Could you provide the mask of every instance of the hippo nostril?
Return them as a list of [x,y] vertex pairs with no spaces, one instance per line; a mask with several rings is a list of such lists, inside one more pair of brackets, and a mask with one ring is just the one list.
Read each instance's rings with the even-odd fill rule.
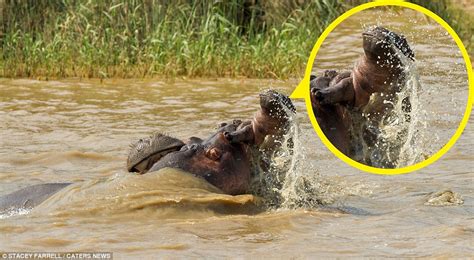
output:
[[325,94],[327,92],[321,91],[317,91],[315,95],[315,99],[319,101],[322,104],[327,103],[327,98]]
[[320,91],[316,91],[314,94],[315,98],[319,101],[323,100],[324,98],[324,94]]
[[232,138],[230,132],[224,131],[226,132],[223,132],[224,137],[229,141],[231,141]]

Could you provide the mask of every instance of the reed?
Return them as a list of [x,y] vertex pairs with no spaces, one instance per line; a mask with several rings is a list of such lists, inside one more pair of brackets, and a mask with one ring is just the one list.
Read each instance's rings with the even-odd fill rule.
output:
[[261,1],[257,4],[250,0],[235,0],[223,1],[205,0],[201,1],[181,0],[176,1],[156,0],[103,1],[59,0],[44,1],[28,0],[2,0],[0,4],[3,16],[2,53],[0,68],[1,77],[33,77],[50,78],[73,77],[95,77],[99,78],[116,77],[227,77],[286,78],[302,74],[307,60],[307,56],[317,38],[327,25],[351,6],[347,1],[325,0],[299,1]]

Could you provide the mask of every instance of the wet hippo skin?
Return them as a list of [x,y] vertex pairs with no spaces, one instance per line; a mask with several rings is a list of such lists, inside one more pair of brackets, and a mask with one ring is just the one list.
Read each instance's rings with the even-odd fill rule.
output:
[[39,184],[30,186],[19,190],[4,196],[0,198],[0,213],[14,208],[23,208],[27,209],[32,208],[38,205],[57,192],[63,188],[71,184],[72,183],[48,183],[46,184]]
[[[353,118],[354,114],[369,113],[375,115],[370,120],[375,121],[370,125],[377,125],[376,121],[380,119],[386,108],[385,102],[381,102],[376,106],[367,107],[370,98],[373,93],[383,93],[388,102],[403,87],[406,78],[404,62],[414,60],[414,53],[403,36],[381,27],[376,26],[368,29],[362,33],[364,54],[358,60],[352,71],[338,72],[334,70],[326,70],[320,76],[312,75],[310,82],[310,96],[314,114],[322,131],[331,143],[339,150],[350,157],[354,155],[354,145],[351,139],[350,128],[359,129],[361,127],[354,127],[354,124],[362,124]],[[369,144],[376,138],[368,130],[364,141]],[[406,112],[410,112],[410,100],[404,100]]]
[[[191,137],[186,143],[167,135],[157,134],[149,138],[142,139],[133,145],[129,155],[128,166],[129,171],[134,171],[143,174],[147,172],[160,170],[167,167],[176,168],[186,171],[206,180],[210,183],[219,188],[225,193],[235,195],[247,192],[255,165],[260,163],[254,161],[263,155],[260,148],[265,147],[265,152],[277,149],[281,142],[277,141],[288,131],[290,118],[295,112],[295,108],[289,98],[273,90],[269,90],[260,94],[260,108],[255,115],[252,120],[243,121],[237,120],[227,123],[222,123],[214,134],[205,139]],[[156,143],[165,144],[162,149],[158,146],[152,149],[147,149]],[[157,154],[151,151],[160,151]],[[173,148],[169,149],[170,143]]]
[[[127,163],[127,171],[142,174],[157,171],[166,167],[181,169],[207,181],[229,195],[247,193],[253,169],[259,163],[254,161],[261,157],[259,148],[264,147],[267,152],[278,148],[279,140],[289,129],[290,119],[296,111],[289,97],[272,90],[260,93],[260,108],[252,120],[243,121],[239,120],[219,124],[218,129],[207,138],[190,137],[186,142],[160,133],[156,133],[149,137],[143,138],[132,144]],[[48,183],[30,186],[7,195],[0,197],[0,212],[22,208],[27,209],[35,207],[58,191],[72,183]]]

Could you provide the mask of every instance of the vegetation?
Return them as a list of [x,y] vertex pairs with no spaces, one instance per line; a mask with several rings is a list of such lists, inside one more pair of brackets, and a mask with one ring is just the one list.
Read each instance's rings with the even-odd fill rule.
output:
[[[199,1],[187,0],[170,1],[162,0],[95,1],[67,0],[38,1],[33,0],[0,0],[0,6],[3,16],[2,33],[2,55],[0,65],[0,77],[100,77],[174,77],[178,76],[201,77],[234,77],[283,78],[301,74],[307,61],[308,54],[317,38],[328,24],[359,1],[327,0],[298,1],[206,0]],[[420,4],[425,5],[445,18],[469,42],[472,37],[472,24],[452,14],[463,14],[459,11],[451,11],[445,1],[438,1],[434,4],[427,0],[418,0]]]

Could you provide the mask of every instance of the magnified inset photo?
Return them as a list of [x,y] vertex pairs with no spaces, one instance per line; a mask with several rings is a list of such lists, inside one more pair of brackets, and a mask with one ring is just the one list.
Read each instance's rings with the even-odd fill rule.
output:
[[468,96],[468,76],[462,55],[454,40],[436,21],[408,8],[380,7],[357,13],[343,22],[330,33],[320,48],[313,65],[310,86],[311,103],[314,115],[323,133],[333,146],[347,156],[360,163],[379,168],[399,168],[409,166],[425,160],[442,148],[450,139],[460,124],[465,109]]

